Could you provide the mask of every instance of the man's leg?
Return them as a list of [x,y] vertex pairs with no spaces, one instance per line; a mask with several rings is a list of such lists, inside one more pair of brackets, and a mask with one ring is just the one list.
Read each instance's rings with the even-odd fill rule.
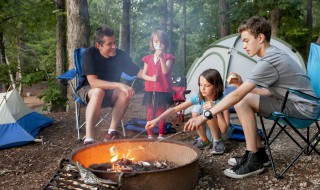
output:
[[101,106],[103,98],[104,98],[105,92],[103,89],[97,88],[92,88],[94,89],[90,89],[88,93],[89,101],[86,108],[86,138],[93,138],[94,136],[94,127],[99,116],[100,116],[101,112]]
[[243,128],[244,133],[246,141],[246,146],[247,150],[253,152],[257,152],[259,147],[261,147],[261,143],[259,138],[258,137],[257,126],[255,114],[259,111],[259,101],[260,96],[255,94],[249,93],[237,104],[235,106],[236,111]]
[[113,93],[112,96],[111,101],[115,103],[114,104],[112,111],[112,117],[110,127],[110,129],[116,130],[116,127],[119,126],[120,123],[123,117],[126,112],[127,108],[128,107],[130,98],[129,99],[125,93],[121,91],[116,89]]

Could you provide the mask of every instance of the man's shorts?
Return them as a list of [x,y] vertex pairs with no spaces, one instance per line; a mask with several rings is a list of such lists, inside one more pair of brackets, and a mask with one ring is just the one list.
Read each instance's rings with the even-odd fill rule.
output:
[[[228,129],[225,133],[221,133],[221,139],[224,141],[228,141],[231,136],[234,130],[234,128],[233,124],[230,123],[228,127]],[[211,142],[213,142],[213,135],[210,129],[207,124],[205,124],[205,128],[206,134],[207,139]],[[203,113],[203,109],[201,105],[194,105],[192,111],[192,113],[198,113],[200,115]]]
[[[259,109],[258,115],[263,117],[268,118],[272,113],[276,111],[279,112],[281,111],[282,103],[283,105],[283,100],[281,100],[274,98],[266,96],[260,96]],[[309,119],[298,111],[294,105],[294,103],[290,101],[287,101],[286,106],[283,112],[291,117],[293,117],[303,119]]]
[[[77,90],[77,93],[78,95],[82,100],[85,104],[88,104],[89,100],[89,95],[88,97],[89,90],[92,88],[88,85],[86,86],[84,86]],[[115,103],[111,101],[112,95],[114,91],[115,90],[105,90],[105,95],[102,103],[102,107],[113,107],[114,104]]]

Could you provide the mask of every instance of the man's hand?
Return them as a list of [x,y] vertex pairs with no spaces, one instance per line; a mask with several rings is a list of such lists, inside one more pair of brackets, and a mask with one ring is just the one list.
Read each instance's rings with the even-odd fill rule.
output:
[[132,98],[135,94],[135,92],[133,88],[125,84],[122,84],[121,82],[120,86],[120,90],[126,93],[127,95],[127,97]]
[[152,121],[148,121],[146,124],[145,128],[146,130],[150,130],[154,128],[157,122],[154,120],[150,120]]
[[202,115],[195,117],[188,120],[188,121],[185,125],[183,130],[185,131],[198,130],[198,129],[202,124],[206,122],[207,119]]

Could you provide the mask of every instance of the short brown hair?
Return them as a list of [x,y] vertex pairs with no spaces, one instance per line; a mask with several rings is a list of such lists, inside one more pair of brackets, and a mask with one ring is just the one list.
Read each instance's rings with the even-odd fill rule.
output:
[[265,37],[267,42],[270,42],[271,36],[271,26],[268,21],[264,18],[262,17],[254,16],[249,19],[245,21],[242,22],[238,28],[238,32],[240,33],[247,30],[256,38],[257,38],[259,34],[263,34]]
[[99,45],[103,45],[104,41],[104,36],[106,36],[110,37],[114,36],[114,32],[110,27],[106,26],[104,27],[98,27],[94,33],[94,46],[97,42]]
[[[223,82],[223,81],[219,72],[215,69],[208,69],[204,71],[200,74],[200,75],[198,79],[198,84],[200,87],[200,79],[201,75],[203,77],[211,84],[215,87],[213,94],[213,100],[216,100],[222,97],[224,89]],[[203,100],[204,98],[201,93],[199,88],[199,101]]]

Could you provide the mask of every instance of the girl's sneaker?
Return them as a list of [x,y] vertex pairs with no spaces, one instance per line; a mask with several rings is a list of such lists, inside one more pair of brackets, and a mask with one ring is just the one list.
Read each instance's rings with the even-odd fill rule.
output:
[[205,141],[205,142],[200,139],[200,140],[197,141],[196,146],[200,149],[202,149],[206,147],[210,144],[210,141],[209,140]]
[[159,135],[157,138],[159,140],[163,140],[164,138],[164,136],[160,134]]
[[214,141],[213,143],[213,147],[211,151],[211,154],[217,155],[222,154],[225,152],[225,148],[226,149],[224,144],[223,141],[219,140],[221,141]]
[[146,138],[150,139],[154,139],[153,135],[148,135],[148,137]]

